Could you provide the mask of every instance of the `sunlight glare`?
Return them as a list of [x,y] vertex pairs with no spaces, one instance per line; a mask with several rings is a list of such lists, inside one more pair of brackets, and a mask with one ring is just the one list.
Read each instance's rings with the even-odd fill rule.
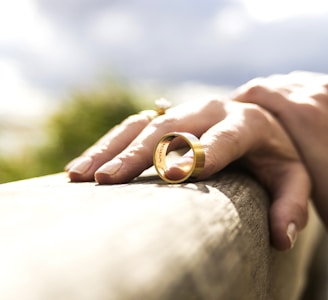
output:
[[37,12],[35,4],[35,1],[21,0],[13,0],[9,1],[0,1],[0,42],[14,42],[19,39],[24,37],[24,33],[34,26]]
[[1,93],[0,111],[0,115],[25,115],[38,116],[44,112],[44,106],[48,98],[44,95],[38,90],[30,86],[23,78],[18,66],[14,61],[8,60],[0,60],[0,80],[2,84]]
[[242,3],[249,14],[253,18],[258,21],[263,22],[268,22],[277,21],[290,18],[302,16],[306,16],[320,14],[328,12],[328,1],[324,0],[310,0],[312,1],[304,0],[271,0],[267,1],[259,0],[242,0]]

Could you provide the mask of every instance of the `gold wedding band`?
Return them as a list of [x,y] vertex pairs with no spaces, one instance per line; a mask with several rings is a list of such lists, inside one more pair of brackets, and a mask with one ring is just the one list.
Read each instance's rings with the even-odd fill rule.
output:
[[[159,141],[156,146],[153,155],[153,162],[156,170],[160,178],[165,181],[169,183],[180,183],[185,181],[190,178],[196,178],[200,174],[204,167],[205,161],[205,155],[203,147],[200,142],[198,138],[192,134],[185,132],[173,132],[164,135]],[[190,148],[193,152],[193,162],[192,166],[188,172],[184,177],[177,180],[172,180],[166,177],[165,173],[167,169],[166,160],[167,152],[169,145],[175,138],[180,138],[187,143]]]
[[166,110],[171,107],[171,103],[164,98],[160,98],[160,99],[155,100],[155,109],[153,110],[144,110],[139,113],[140,114],[144,115],[151,121],[155,118],[166,113]]

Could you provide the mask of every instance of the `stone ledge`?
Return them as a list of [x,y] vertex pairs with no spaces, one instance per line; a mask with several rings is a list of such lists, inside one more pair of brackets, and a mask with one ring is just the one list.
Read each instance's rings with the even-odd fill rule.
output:
[[285,253],[278,252],[270,247],[267,214],[269,200],[266,193],[249,175],[233,170],[225,170],[211,179],[201,182],[176,185],[169,185],[146,173],[128,185],[98,186],[94,183],[69,183],[64,173],[0,185],[0,275],[1,279],[0,298],[8,300],[41,300],[64,299],[77,300],[118,299],[122,300],[149,299],[227,299],[231,300],[254,299],[299,299],[303,289],[306,273],[318,240],[322,235],[321,225],[311,209],[309,226],[302,232],[294,249]]

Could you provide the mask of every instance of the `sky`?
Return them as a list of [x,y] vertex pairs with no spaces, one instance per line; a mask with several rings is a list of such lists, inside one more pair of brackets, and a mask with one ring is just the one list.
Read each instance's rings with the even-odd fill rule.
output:
[[231,0],[207,0],[201,1],[185,0],[11,0],[0,2],[0,116],[10,112],[23,112],[33,114],[42,104],[57,100],[75,89],[82,88],[109,76],[121,78],[131,82],[159,82],[176,85],[188,82],[198,82],[204,84],[235,87],[255,77],[298,70],[306,70],[318,72],[328,72],[328,0]]

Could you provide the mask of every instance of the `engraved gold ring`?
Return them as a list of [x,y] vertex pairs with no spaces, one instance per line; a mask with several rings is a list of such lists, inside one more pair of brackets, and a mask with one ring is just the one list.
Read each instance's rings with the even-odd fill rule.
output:
[[[203,147],[200,142],[198,138],[192,134],[187,132],[172,132],[164,135],[159,141],[154,149],[153,158],[153,162],[156,170],[160,178],[166,182],[171,183],[180,183],[185,181],[189,179],[194,179],[200,174],[204,167],[205,161],[205,155]],[[181,178],[176,180],[172,180],[166,177],[167,164],[166,159],[167,157],[169,144],[176,138],[180,138],[189,146],[193,153],[193,163],[191,167],[186,174],[186,175]]]

